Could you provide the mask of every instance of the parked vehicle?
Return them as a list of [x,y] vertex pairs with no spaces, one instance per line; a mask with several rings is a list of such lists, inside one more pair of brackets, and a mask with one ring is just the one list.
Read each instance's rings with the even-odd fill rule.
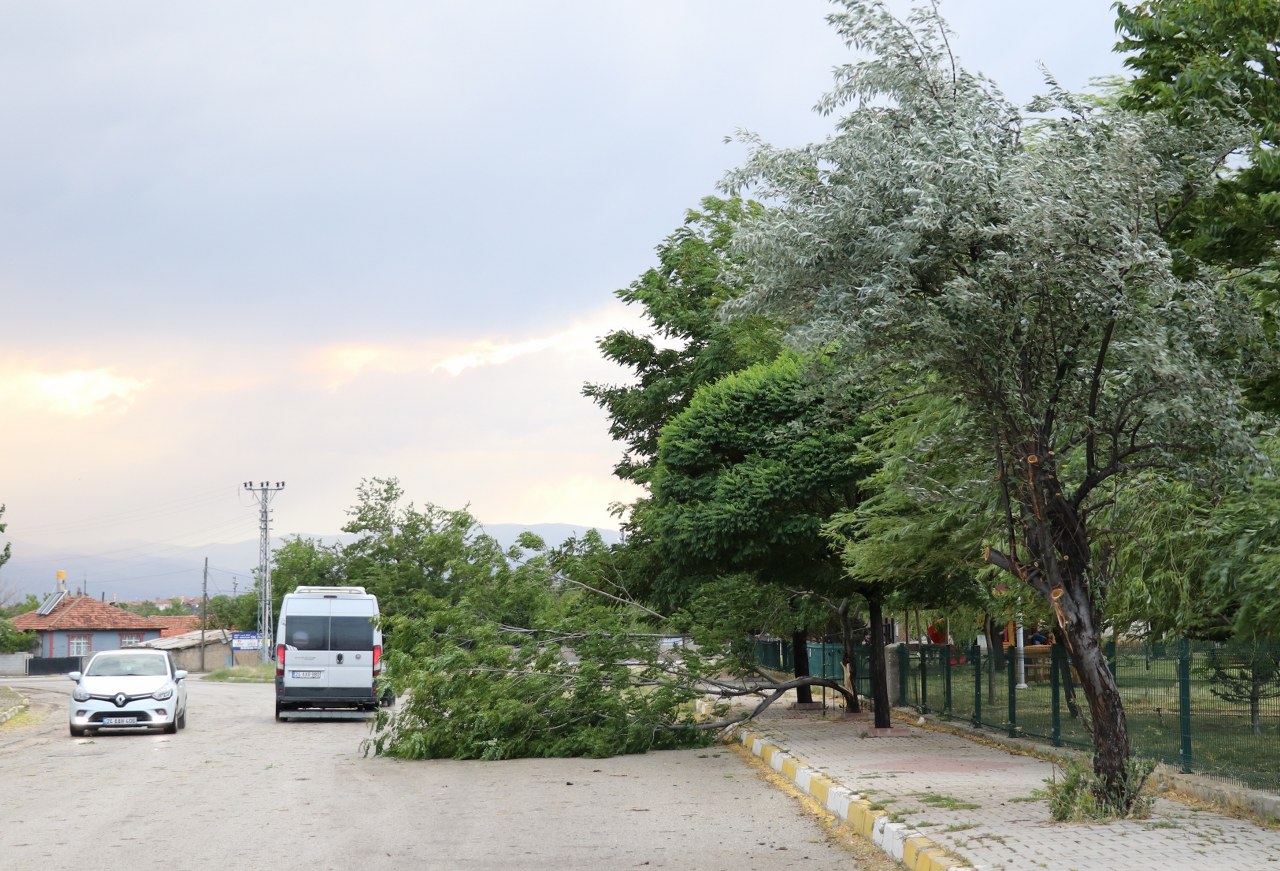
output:
[[276,719],[287,719],[291,712],[341,709],[372,710],[380,704],[376,683],[382,670],[382,634],[378,624],[379,612],[377,598],[360,587],[300,586],[284,597],[280,612],[274,655],[276,666]]
[[167,651],[136,648],[119,650],[101,651],[93,655],[83,672],[73,671],[68,676],[76,684],[69,705],[69,727],[71,736],[79,737],[100,729],[160,729],[171,735],[186,726],[187,708],[186,670],[176,669]]

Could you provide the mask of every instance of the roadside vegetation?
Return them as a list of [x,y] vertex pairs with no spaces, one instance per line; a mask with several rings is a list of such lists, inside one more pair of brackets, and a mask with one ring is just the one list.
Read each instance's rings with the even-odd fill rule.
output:
[[237,666],[217,669],[209,672],[203,676],[203,680],[219,682],[270,683],[274,681],[275,671],[274,664],[269,663],[263,664],[259,663],[251,666]]

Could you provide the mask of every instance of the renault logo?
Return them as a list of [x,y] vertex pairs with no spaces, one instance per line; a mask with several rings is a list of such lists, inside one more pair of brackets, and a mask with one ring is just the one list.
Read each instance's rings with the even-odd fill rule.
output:
[[113,701],[117,707],[124,707],[128,700],[128,697],[122,692],[115,694]]

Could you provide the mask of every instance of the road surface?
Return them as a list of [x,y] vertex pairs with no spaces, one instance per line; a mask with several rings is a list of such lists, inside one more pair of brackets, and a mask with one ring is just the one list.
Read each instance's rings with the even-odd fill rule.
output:
[[655,753],[604,760],[517,760],[501,762],[399,761],[363,756],[360,746],[369,724],[357,720],[275,722],[270,685],[216,683],[190,678],[188,727],[174,736],[121,733],[78,739],[68,736],[66,710],[71,684],[65,677],[0,679],[32,700],[32,712],[0,728],[0,870],[47,871],[151,867],[181,871],[380,871],[384,869],[467,869],[513,871],[627,869],[819,871],[882,867],[873,851],[856,860],[850,846],[729,748]]

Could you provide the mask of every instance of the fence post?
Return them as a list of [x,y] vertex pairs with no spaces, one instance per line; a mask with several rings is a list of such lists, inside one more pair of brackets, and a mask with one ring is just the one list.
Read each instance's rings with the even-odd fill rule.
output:
[[943,715],[949,718],[952,713],[952,668],[953,646],[949,643],[944,650],[944,704]]
[[1051,647],[1050,685],[1051,691],[1051,737],[1052,745],[1056,747],[1063,746],[1061,735],[1061,707],[1060,703],[1061,687],[1061,669],[1065,667],[1065,660],[1061,643],[1054,643]]
[[903,707],[908,706],[909,668],[909,652],[906,643],[898,643],[898,663],[899,695],[898,706]]
[[1181,757],[1182,771],[1187,774],[1192,772],[1193,761],[1191,703],[1191,658],[1190,643],[1185,637],[1178,641],[1177,667],[1179,687],[1179,725],[1181,744]]
[[973,725],[982,726],[982,683],[983,671],[982,650],[976,639],[971,650],[971,661],[974,673],[974,710]]
[[925,644],[919,645],[920,663],[920,691],[921,713],[928,713],[929,709],[927,695],[927,660],[928,656],[932,651],[932,645],[928,651]]
[[1117,675],[1117,651],[1115,638],[1113,636],[1106,644],[1105,650],[1108,666],[1114,682]]
[[1008,701],[1008,735],[1012,738],[1018,737],[1016,702],[1016,690],[1017,678],[1015,668],[1015,656],[1009,654],[1006,658],[1007,665]]

